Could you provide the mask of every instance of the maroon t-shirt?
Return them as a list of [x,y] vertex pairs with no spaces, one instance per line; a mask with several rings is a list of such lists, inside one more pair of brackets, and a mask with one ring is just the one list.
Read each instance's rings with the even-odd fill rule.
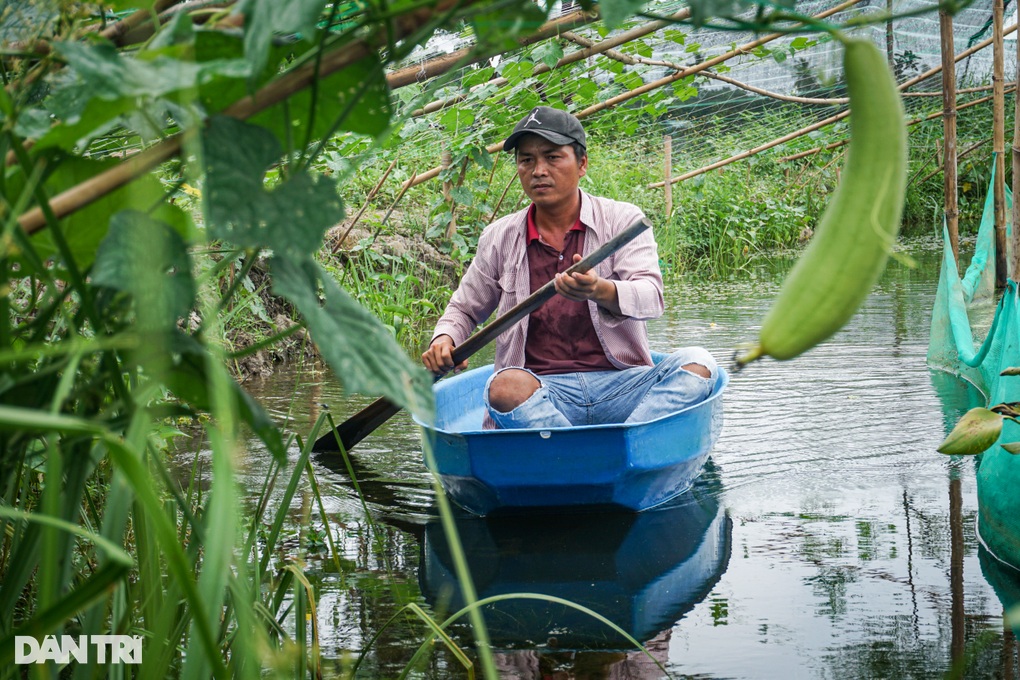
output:
[[[525,350],[525,367],[537,374],[552,374],[589,371],[616,370],[609,361],[594,329],[587,301],[575,302],[560,295],[556,295],[530,315]],[[532,293],[572,265],[574,253],[583,254],[585,231],[580,219],[566,235],[562,252],[540,240],[534,217],[535,209],[533,205],[527,214],[528,239],[527,254],[530,273],[530,289]]]

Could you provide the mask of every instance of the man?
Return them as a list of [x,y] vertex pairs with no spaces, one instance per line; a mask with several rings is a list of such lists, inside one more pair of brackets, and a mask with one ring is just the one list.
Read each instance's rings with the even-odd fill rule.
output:
[[495,372],[486,386],[487,427],[548,427],[651,420],[702,400],[712,392],[718,366],[706,349],[682,348],[654,366],[649,350],[644,320],[660,316],[663,310],[662,281],[654,238],[648,230],[587,273],[567,275],[565,269],[644,216],[636,206],[587,194],[578,187],[588,168],[585,131],[576,117],[562,110],[540,106],[520,120],[504,144],[504,150],[515,152],[518,176],[531,205],[488,226],[481,235],[476,255],[437,325],[429,349],[421,356],[425,366],[436,375],[465,368],[466,362],[454,367],[451,351],[496,309],[501,315],[553,278],[558,295],[497,338]]

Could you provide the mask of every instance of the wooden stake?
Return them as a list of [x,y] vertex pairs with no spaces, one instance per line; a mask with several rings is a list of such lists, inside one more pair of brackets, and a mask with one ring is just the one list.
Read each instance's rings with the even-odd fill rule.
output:
[[[406,193],[408,186],[404,185],[388,209],[381,222],[380,227],[386,223],[396,206]],[[414,179],[414,172],[410,178]]]
[[[968,156],[975,151],[979,149],[992,141],[991,139],[986,138],[971,145],[957,154],[957,162]],[[940,162],[937,162],[937,166],[935,170],[924,176],[920,181],[922,184],[937,174],[941,173],[943,170]],[[913,178],[908,182],[908,186],[913,182]]]
[[959,241],[958,218],[956,136],[956,86],[953,27],[952,16],[943,10],[939,10],[942,63],[943,117],[944,139],[944,212],[954,259],[958,264],[959,260]]
[[671,218],[673,207],[672,184],[672,137],[669,135],[664,135],[664,161],[665,166],[664,170],[665,190],[665,216],[667,221]]
[[1004,127],[1005,123],[1004,110],[1004,53],[1002,25],[1003,19],[1003,0],[993,0],[993,150],[994,172],[993,190],[994,200],[994,220],[996,251],[995,264],[997,288],[1004,288],[1007,280],[1007,246],[1005,208]]
[[336,242],[331,250],[333,254],[337,253],[344,241],[351,232],[389,175],[395,167],[398,159],[394,159],[377,183],[366,198],[363,205],[343,234]]
[[[886,23],[886,44],[887,58],[890,69],[893,69],[895,64],[894,55],[894,37],[893,22],[891,18],[890,19]],[[893,11],[893,0],[886,0],[886,7],[887,13],[892,17]]]
[[[1012,143],[1012,187],[1014,199],[1013,203],[1012,220],[1013,227],[1012,234],[1012,266],[1010,270],[1015,281],[1020,271],[1020,225],[1020,201],[1016,197],[1020,196],[1020,155],[1020,116],[1020,91],[1014,98],[1014,135]],[[1020,40],[1016,40],[1017,70],[1017,75],[1020,76]]]
[[496,217],[504,199],[517,178],[517,175],[511,177],[497,202],[489,219],[490,224]]

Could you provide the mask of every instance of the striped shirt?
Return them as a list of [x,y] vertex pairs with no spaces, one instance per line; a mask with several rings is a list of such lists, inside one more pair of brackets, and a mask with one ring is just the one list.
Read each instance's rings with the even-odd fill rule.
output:
[[[432,339],[444,334],[449,335],[458,347],[494,311],[502,315],[530,295],[529,269],[527,258],[527,213],[528,207],[491,223],[481,234],[475,256],[435,329]],[[610,362],[619,369],[652,364],[644,320],[659,317],[664,309],[662,280],[654,237],[649,229],[595,267],[597,275],[616,284],[621,315],[617,316],[589,300],[588,305],[595,331]],[[631,204],[594,196],[581,191],[581,220],[586,230],[584,249],[585,256],[644,216],[640,209]],[[525,345],[529,319],[526,317],[497,337],[495,368],[522,367],[525,361]]]

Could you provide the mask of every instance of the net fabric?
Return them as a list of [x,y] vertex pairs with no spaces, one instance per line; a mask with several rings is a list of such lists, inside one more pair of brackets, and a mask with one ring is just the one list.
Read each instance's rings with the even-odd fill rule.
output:
[[[960,276],[944,227],[944,251],[939,283],[933,310],[928,355],[929,366],[958,376],[975,385],[984,395],[987,405],[1020,401],[1020,377],[1000,375],[1005,368],[1020,366],[1020,296],[1016,282],[1012,279],[996,304],[992,304],[995,295],[994,276],[995,256],[992,190],[989,186],[974,253],[964,276]],[[1020,569],[1020,492],[1020,456],[1014,456],[997,444],[981,455],[977,475],[979,514],[979,531],[982,541],[995,557]],[[1020,425],[1006,421],[1000,442],[1020,441]],[[1007,187],[1007,216],[1011,213],[1012,200]]]

